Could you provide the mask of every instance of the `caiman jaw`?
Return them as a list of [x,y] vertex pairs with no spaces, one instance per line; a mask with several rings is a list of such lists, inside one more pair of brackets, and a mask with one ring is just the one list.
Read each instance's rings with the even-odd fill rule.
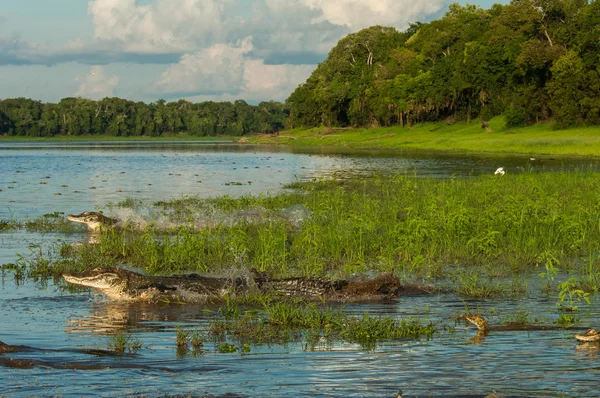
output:
[[67,282],[100,290],[109,297],[114,298],[120,298],[126,284],[126,282],[118,273],[108,269],[96,268],[94,270],[80,274],[63,274],[63,277]]
[[67,214],[67,220],[73,222],[82,223],[87,225],[89,231],[98,231],[103,224],[109,226],[115,224],[118,220],[113,219],[96,212],[90,212],[86,211],[82,213],[77,215]]
[[487,322],[483,317],[476,315],[467,315],[466,314],[465,319],[474,324],[478,328],[479,332],[487,332],[490,330],[489,326]]
[[78,215],[73,215],[71,214],[67,215],[67,220],[73,222],[86,224],[89,230],[95,231],[99,229],[102,223],[101,223],[97,213],[91,212],[84,212]]

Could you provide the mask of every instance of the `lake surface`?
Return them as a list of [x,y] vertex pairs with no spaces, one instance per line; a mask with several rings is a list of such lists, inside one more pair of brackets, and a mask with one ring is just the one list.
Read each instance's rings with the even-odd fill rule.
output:
[[[144,348],[131,357],[99,357],[74,353],[39,351],[2,355],[9,358],[41,360],[63,365],[74,362],[102,369],[74,370],[35,366],[30,369],[16,369],[0,366],[0,396],[162,396],[175,394],[278,397],[319,396],[393,397],[402,389],[405,396],[484,396],[495,390],[500,396],[579,397],[600,396],[600,347],[578,347],[571,331],[493,332],[482,342],[474,342],[475,328],[451,321],[452,316],[468,308],[486,313],[494,312],[491,323],[522,309],[550,324],[557,316],[555,298],[542,295],[537,276],[529,281],[529,297],[488,301],[463,299],[453,294],[401,298],[393,302],[345,306],[345,311],[362,315],[364,311],[400,317],[416,315],[450,325],[454,331],[442,331],[429,340],[401,340],[384,342],[368,351],[355,344],[341,343],[306,351],[302,344],[253,346],[250,353],[219,354],[209,343],[203,355],[177,355],[175,328],[197,329],[215,316],[216,307],[186,306],[160,306],[114,303],[90,292],[68,293],[52,283],[40,284],[28,280],[17,286],[11,273],[6,271],[0,281],[0,342],[48,349],[107,348],[110,333],[127,332],[144,342]],[[73,213],[95,209],[131,197],[151,202],[189,195],[207,196],[256,194],[281,191],[283,185],[297,180],[371,173],[413,173],[417,176],[458,177],[494,172],[497,167],[504,167],[508,173],[596,167],[589,159],[558,159],[477,155],[461,156],[419,152],[294,153],[287,149],[198,142],[141,142],[78,143],[0,143],[0,220],[12,218],[20,220],[55,211]],[[0,233],[0,264],[15,262],[19,256],[44,251],[58,242],[84,240],[86,235],[13,231]],[[600,326],[600,314],[596,301],[579,314],[585,327]]]

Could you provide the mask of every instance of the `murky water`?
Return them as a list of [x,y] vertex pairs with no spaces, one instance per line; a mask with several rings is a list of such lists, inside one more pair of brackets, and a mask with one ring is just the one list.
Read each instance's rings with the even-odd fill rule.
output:
[[[27,370],[0,366],[0,396],[157,396],[175,394],[293,397],[336,396],[394,397],[400,389],[407,396],[484,396],[496,390],[500,396],[570,396],[585,397],[600,396],[600,347],[578,347],[571,331],[493,332],[482,341],[473,341],[474,329],[462,323],[453,324],[449,318],[466,307],[496,314],[491,323],[522,308],[550,323],[558,316],[553,298],[544,297],[534,278],[530,281],[528,298],[487,301],[465,300],[453,294],[401,298],[392,303],[347,306],[344,310],[359,314],[365,311],[400,317],[418,314],[440,324],[449,323],[456,330],[437,333],[432,340],[402,340],[383,342],[371,351],[354,344],[340,343],[306,352],[302,344],[253,346],[250,353],[219,354],[210,343],[202,355],[177,355],[175,328],[179,325],[194,330],[215,316],[200,306],[158,306],[113,303],[89,292],[67,293],[51,283],[45,287],[28,280],[18,287],[9,271],[0,279],[0,342],[46,349],[108,348],[108,336],[116,331],[130,332],[145,345],[137,354],[120,357],[96,356],[72,352],[35,351],[1,355],[1,358],[27,359],[65,366],[65,370],[38,364]],[[0,219],[29,217],[54,211],[79,212],[131,197],[151,202],[185,195],[218,196],[276,191],[289,182],[343,173],[394,172],[413,172],[419,175],[442,176],[490,173],[502,165],[510,173],[525,169],[544,170],[589,166],[590,160],[491,157],[388,153],[318,154],[243,146],[191,143],[21,144],[13,143],[0,145]],[[14,262],[19,254],[35,253],[37,246],[47,247],[60,240],[77,240],[82,236],[11,231],[0,234],[0,264]],[[594,304],[581,311],[582,325],[599,327],[600,313]],[[90,370],[68,370],[73,363]],[[225,185],[237,181],[246,185]]]

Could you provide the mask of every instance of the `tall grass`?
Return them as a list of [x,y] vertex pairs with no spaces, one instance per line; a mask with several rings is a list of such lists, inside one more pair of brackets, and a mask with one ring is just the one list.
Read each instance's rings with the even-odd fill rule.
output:
[[235,199],[227,197],[209,200],[193,198],[161,203],[162,208],[192,213],[195,207],[213,206],[225,211],[259,205],[272,212],[292,205],[303,204],[312,214],[299,229],[283,219],[269,219],[262,223],[243,222],[232,225],[219,225],[200,231],[183,228],[170,234],[149,228],[143,232],[117,231],[104,232],[100,244],[78,249],[69,261],[97,265],[109,263],[127,263],[155,273],[190,271],[211,272],[226,268],[252,267],[275,274],[316,275],[327,273],[342,275],[371,271],[393,271],[405,275],[443,277],[449,265],[498,267],[518,272],[546,265],[550,258],[554,267],[596,267],[592,264],[582,265],[579,259],[600,252],[600,175],[591,171],[536,173],[502,176],[483,176],[461,179],[421,179],[403,175],[341,181],[317,181],[295,184],[295,191],[273,196],[251,196]]

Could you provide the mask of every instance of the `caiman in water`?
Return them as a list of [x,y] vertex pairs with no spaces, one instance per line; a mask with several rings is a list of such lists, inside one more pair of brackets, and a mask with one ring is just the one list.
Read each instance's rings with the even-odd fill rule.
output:
[[72,222],[84,224],[87,226],[88,232],[88,244],[97,244],[100,240],[100,230],[103,228],[122,228],[123,226],[121,221],[105,216],[102,213],[85,211],[77,215],[69,214],[67,216],[67,220]]
[[373,300],[391,298],[400,295],[432,293],[429,288],[418,285],[402,285],[396,276],[385,274],[372,279],[346,280],[333,280],[324,278],[308,277],[286,278],[277,279],[268,277],[263,273],[253,271],[249,277],[225,278],[215,278],[195,274],[171,276],[149,276],[119,268],[98,268],[78,274],[63,274],[64,278],[67,282],[94,288],[114,300],[158,302],[204,302],[222,299],[227,295],[237,295],[255,291],[277,293],[296,298],[333,300],[342,301]]
[[117,225],[119,222],[119,220],[107,217],[102,214],[97,212],[92,212],[86,211],[76,215],[71,214],[67,215],[67,220],[73,222],[86,224],[89,232],[95,231],[99,231],[102,226],[111,227]]
[[[478,328],[478,336],[480,339],[488,335],[490,331],[524,331],[547,330],[563,330],[567,328],[559,326],[534,325],[526,324],[514,324],[490,327],[487,321],[482,316],[476,315],[466,315],[464,318],[473,324]],[[595,343],[600,342],[600,333],[594,329],[590,329],[585,334],[575,334],[575,338],[580,342],[585,343]]]
[[204,302],[222,298],[228,294],[242,293],[248,290],[247,280],[243,278],[218,278],[206,277],[195,274],[172,276],[148,276],[120,268],[115,267],[111,268],[96,268],[79,274],[62,274],[67,282],[94,288],[114,300],[128,301],[169,302]]

